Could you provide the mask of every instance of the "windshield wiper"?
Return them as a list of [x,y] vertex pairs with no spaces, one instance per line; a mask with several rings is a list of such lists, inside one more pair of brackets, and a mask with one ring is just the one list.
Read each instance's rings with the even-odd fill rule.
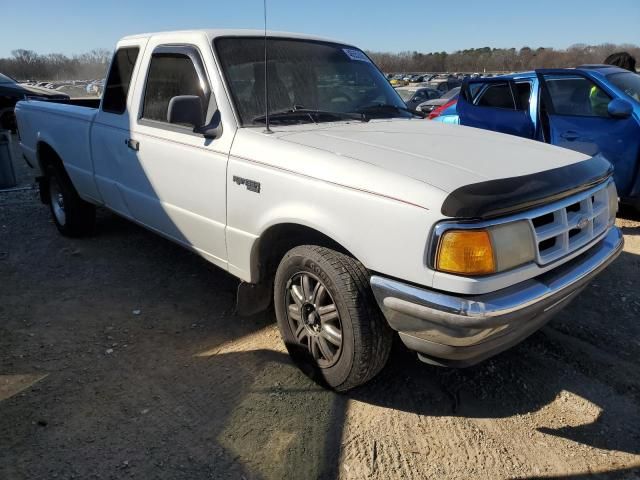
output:
[[427,116],[423,113],[404,107],[391,104],[380,104],[378,105],[373,105],[361,108],[356,112],[365,116],[368,114],[381,113],[402,112],[406,112],[411,114],[420,118],[424,118]]
[[[369,121],[363,113],[347,112],[340,112],[319,110],[295,107],[294,108],[271,112],[269,114],[269,120],[290,119],[288,118],[302,117],[300,118],[308,117],[315,123],[317,123],[319,117],[326,116],[341,119],[351,119],[365,122]],[[266,115],[261,115],[252,119],[252,123],[257,123],[266,122]]]

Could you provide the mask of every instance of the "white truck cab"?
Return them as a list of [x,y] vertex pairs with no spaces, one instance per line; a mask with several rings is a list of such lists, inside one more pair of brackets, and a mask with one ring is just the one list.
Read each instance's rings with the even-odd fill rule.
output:
[[238,311],[253,312],[273,304],[283,338],[292,356],[312,367],[315,377],[336,390],[346,390],[369,380],[386,364],[394,330],[424,361],[445,365],[470,365],[500,352],[537,330],[621,252],[623,238],[614,223],[618,199],[607,160],[488,131],[428,122],[409,111],[381,72],[359,48],[329,40],[294,34],[238,30],[205,30],[127,36],[118,43],[99,106],[84,101],[59,103],[23,100],[16,109],[22,148],[28,163],[39,170],[41,198],[50,205],[56,226],[64,235],[83,236],[93,231],[95,205],[105,207],[192,250],[240,279]]

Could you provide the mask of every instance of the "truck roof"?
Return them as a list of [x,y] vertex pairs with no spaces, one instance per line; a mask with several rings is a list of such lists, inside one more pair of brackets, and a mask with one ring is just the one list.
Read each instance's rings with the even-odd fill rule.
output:
[[[121,40],[148,38],[158,36],[173,36],[183,34],[199,34],[206,35],[211,41],[218,37],[239,36],[247,36],[264,37],[264,30],[254,29],[196,29],[194,30],[170,31],[146,33],[124,36]],[[350,45],[347,43],[338,41],[322,37],[298,33],[267,30],[268,37],[275,37],[290,38],[321,41]]]

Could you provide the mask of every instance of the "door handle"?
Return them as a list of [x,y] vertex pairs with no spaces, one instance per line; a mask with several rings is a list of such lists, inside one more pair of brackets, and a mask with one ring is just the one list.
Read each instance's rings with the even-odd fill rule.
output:
[[573,131],[568,131],[561,134],[561,138],[562,138],[569,141],[573,141],[579,138],[579,134],[577,132]]
[[140,147],[139,141],[138,141],[131,139],[127,139],[125,142],[128,148],[135,151],[139,151],[139,145]]

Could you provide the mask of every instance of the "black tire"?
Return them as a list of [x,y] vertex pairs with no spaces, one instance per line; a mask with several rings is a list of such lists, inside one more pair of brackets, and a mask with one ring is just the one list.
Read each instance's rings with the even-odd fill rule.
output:
[[5,112],[0,119],[0,126],[2,129],[9,130],[13,134],[17,134],[17,123],[14,111]]
[[[306,245],[296,247],[286,253],[277,270],[274,285],[274,305],[280,331],[289,353],[302,370],[316,381],[337,391],[345,391],[366,383],[382,370],[388,359],[392,344],[393,334],[377,305],[369,284],[369,274],[365,267],[352,257],[325,247]],[[336,345],[338,335],[340,331],[340,346]],[[302,285],[307,281],[307,289]]]
[[47,176],[46,181],[41,183],[40,188],[46,189],[43,195],[48,201],[54,223],[62,235],[70,237],[80,237],[88,235],[94,231],[95,221],[95,206],[81,199],[78,194],[65,171],[60,165],[50,165],[47,170]]

